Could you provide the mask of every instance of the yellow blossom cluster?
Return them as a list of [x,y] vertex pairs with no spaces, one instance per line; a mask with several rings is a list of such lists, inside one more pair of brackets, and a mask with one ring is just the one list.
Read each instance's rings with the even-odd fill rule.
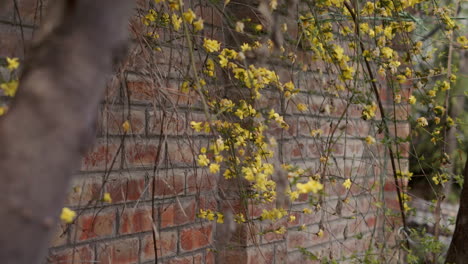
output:
[[216,220],[217,223],[224,223],[224,216],[223,214],[219,212],[215,212],[209,209],[206,210],[200,209],[198,214],[197,215],[198,218],[206,219],[207,220],[212,221]]

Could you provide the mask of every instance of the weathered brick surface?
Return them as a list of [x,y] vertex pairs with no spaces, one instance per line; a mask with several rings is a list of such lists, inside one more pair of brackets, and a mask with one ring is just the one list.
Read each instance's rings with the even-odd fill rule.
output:
[[72,248],[62,250],[52,251],[50,255],[47,259],[46,263],[51,264],[75,263],[89,263],[94,261],[94,250],[93,246],[87,245],[88,246],[83,246]]
[[[164,257],[176,255],[177,251],[177,242],[178,240],[176,231],[165,231],[159,233],[156,238],[156,244],[157,256]],[[141,261],[153,260],[156,256],[155,249],[155,245],[153,237],[153,234],[149,234],[142,237],[142,242]]]
[[210,225],[206,225],[201,227],[199,226],[192,227],[181,230],[180,235],[180,246],[183,251],[191,251],[208,246],[209,246],[212,241],[212,235],[213,227]]
[[90,212],[86,212],[79,216],[78,218],[76,227],[77,231],[77,241],[81,241],[86,240],[98,238],[109,237],[115,234],[116,220],[116,212],[113,210],[101,210],[103,211]]
[[[179,46],[170,47],[161,45],[161,52],[144,48],[138,37],[147,32],[140,18],[131,19],[132,41],[128,57],[124,62],[124,74],[110,79],[98,115],[97,140],[82,159],[79,175],[72,182],[66,205],[80,213],[74,224],[59,226],[51,239],[48,263],[153,263],[157,256],[159,263],[185,264],[206,263],[319,263],[306,258],[298,251],[298,247],[305,247],[319,256],[330,256],[331,251],[337,257],[366,249],[365,236],[376,226],[382,225],[376,198],[380,187],[385,193],[385,207],[398,211],[394,180],[388,177],[381,183],[381,176],[391,174],[384,158],[388,151],[383,144],[369,146],[364,143],[364,136],[373,135],[380,142],[385,136],[376,129],[380,113],[373,122],[361,120],[363,105],[350,104],[344,98],[323,94],[321,78],[315,69],[324,68],[323,63],[314,61],[303,51],[296,51],[297,61],[314,71],[302,72],[280,64],[274,66],[282,82],[288,82],[292,77],[301,92],[290,100],[283,99],[276,90],[266,90],[255,107],[267,111],[273,109],[283,115],[290,128],[283,129],[273,124],[265,135],[277,137],[278,145],[275,149],[283,162],[289,162],[322,176],[326,195],[321,204],[323,212],[300,213],[305,208],[311,208],[308,195],[302,195],[288,207],[295,220],[283,219],[276,223],[255,221],[248,224],[232,224],[232,214],[243,212],[257,220],[264,210],[273,208],[274,204],[264,205],[243,201],[239,196],[245,186],[234,181],[226,182],[205,169],[197,168],[196,157],[201,146],[206,146],[212,135],[190,129],[190,121],[207,121],[199,94],[195,92],[184,93],[179,88],[184,81],[179,74],[189,64],[189,54],[181,38],[174,40],[174,33],[169,30],[159,30],[160,38]],[[18,0],[21,18],[26,26],[23,31],[24,39],[17,25],[18,15],[11,12],[0,12],[0,57],[24,57],[23,44],[27,47],[34,28],[40,18],[40,8],[34,4],[38,0]],[[222,29],[226,26],[220,12],[207,5],[184,1],[186,6],[205,17],[205,30],[199,35],[222,40],[224,44],[231,36]],[[380,96],[385,103],[388,118],[397,120],[389,123],[391,136],[406,137],[412,132],[406,118],[410,107],[406,104],[398,104],[393,114],[392,93],[387,89],[381,89]],[[225,212],[226,229],[217,224],[196,218],[200,209]],[[297,22],[280,15],[280,19],[288,24],[288,35],[299,35]],[[409,143],[401,143],[395,152],[403,157],[409,157]],[[217,72],[217,83],[209,83],[210,88],[223,88],[223,73]],[[353,183],[349,191],[342,184],[349,177]],[[287,230],[283,235],[273,231],[283,225]],[[126,134],[121,124],[130,121],[130,129]],[[297,106],[300,102],[307,106],[307,111],[298,111]],[[102,201],[104,193],[109,193],[112,203]],[[258,14],[249,9],[249,15],[254,21],[258,19]],[[140,7],[148,7],[149,1],[138,0]],[[312,136],[310,131],[321,129],[321,135]],[[235,14],[244,12],[228,5]],[[354,236],[363,233],[365,238],[358,240]],[[229,87],[225,94],[237,94]],[[400,162],[402,170],[408,165],[404,162]],[[323,228],[323,236],[316,235]],[[156,234],[156,244],[153,238],[153,230]],[[223,230],[230,230],[226,236]]]
[[100,243],[96,245],[97,249],[97,260],[99,263],[112,264],[122,264],[139,263],[139,240],[136,238],[131,238],[129,239],[123,239],[104,243]]

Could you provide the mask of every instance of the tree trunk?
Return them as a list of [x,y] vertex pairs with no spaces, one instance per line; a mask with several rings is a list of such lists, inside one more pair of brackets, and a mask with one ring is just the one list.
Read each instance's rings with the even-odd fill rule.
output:
[[48,247],[48,240],[55,225],[67,191],[72,173],[78,168],[81,154],[94,136],[93,124],[97,115],[97,109],[105,88],[106,77],[111,73],[113,54],[124,45],[127,39],[127,23],[133,1],[129,0],[60,0],[50,4],[51,10],[48,14],[49,20],[45,22],[25,64],[25,68],[21,77],[19,90],[7,114],[0,118],[0,217],[2,226],[0,230],[0,262],[5,264],[36,263],[41,261]]
[[446,263],[455,263],[459,264],[463,263],[467,263],[468,259],[468,243],[465,242],[468,236],[468,157],[465,164],[464,173],[464,181],[463,188],[461,194],[460,201],[460,205],[458,213],[454,232],[450,246],[447,254]]

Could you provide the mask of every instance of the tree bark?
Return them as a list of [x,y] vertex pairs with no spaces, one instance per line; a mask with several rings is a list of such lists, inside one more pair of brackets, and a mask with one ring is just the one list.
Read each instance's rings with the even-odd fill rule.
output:
[[37,263],[42,260],[48,247],[48,241],[65,198],[71,176],[78,167],[81,155],[94,136],[93,124],[97,115],[97,108],[105,89],[105,82],[111,72],[113,56],[127,42],[127,23],[133,1],[127,0],[60,0],[50,4],[53,10],[48,13],[49,20],[44,23],[38,38],[29,54],[20,82],[19,90],[7,114],[0,118],[0,224],[0,262],[6,264]]
[[451,243],[447,254],[446,263],[453,263],[460,264],[468,262],[468,243],[465,242],[468,236],[468,157],[465,164],[464,173],[464,181],[460,199],[460,205],[459,210],[457,216],[455,228]]

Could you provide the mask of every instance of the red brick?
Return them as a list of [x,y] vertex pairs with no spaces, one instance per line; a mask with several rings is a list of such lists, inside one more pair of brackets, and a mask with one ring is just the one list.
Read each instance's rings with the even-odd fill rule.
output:
[[[147,141],[145,142],[128,142],[125,146],[125,154],[126,164],[131,167],[153,166],[155,164],[159,147],[159,141]],[[159,159],[162,159],[163,155],[163,148],[162,146],[159,155]]]
[[205,258],[205,263],[208,264],[215,264],[215,254],[211,251],[210,251],[206,253]]
[[77,263],[90,263],[94,261],[94,249],[89,245],[82,246],[73,248],[69,248],[58,251],[53,251],[51,255],[47,259],[46,263],[51,264]]
[[148,133],[151,135],[183,135],[186,131],[185,132],[187,122],[186,121],[185,113],[181,112],[170,112],[166,111],[166,112],[157,110],[159,111],[150,111],[148,121]]
[[270,127],[267,132],[266,134],[269,135],[273,136],[277,138],[283,137],[286,138],[291,138],[297,136],[298,126],[298,119],[295,117],[285,117],[284,120],[288,125],[289,126],[287,129],[283,128],[276,123],[270,123]]
[[126,121],[128,120],[130,124],[130,129],[127,134],[144,134],[146,129],[146,118],[145,109],[141,108],[139,109],[133,108],[129,111],[120,107],[108,107],[103,110],[102,134],[107,135],[123,135],[124,131],[122,125]]
[[289,252],[287,258],[287,263],[291,263],[312,264],[320,264],[321,262],[320,260],[316,260],[316,261],[311,260],[306,256],[300,252],[298,251],[294,251],[296,252]]
[[[282,146],[282,151],[287,159],[298,159],[308,157],[307,142],[306,140],[300,140],[296,141],[289,141],[285,142]],[[319,153],[316,153],[316,149],[314,147],[313,151],[311,148],[312,153],[311,154],[315,156]],[[315,146],[313,144],[309,144],[309,147]]]
[[168,141],[167,147],[166,152],[167,150],[168,157],[171,162],[181,164],[181,163],[188,164],[192,164],[194,160],[194,153],[198,151],[198,148],[195,147],[193,142],[186,139],[180,139],[180,138],[176,141]]
[[202,192],[215,190],[218,186],[217,181],[218,175],[211,174],[203,172],[199,170],[195,170],[190,172],[187,176],[187,194],[196,194]]
[[281,227],[287,228],[287,218],[284,218],[274,223],[264,224],[262,226],[262,231],[264,234],[262,238],[263,243],[275,242],[276,241],[283,240],[287,236],[287,232],[283,234],[278,234],[273,231],[276,230]]
[[78,217],[77,224],[77,238],[79,241],[91,239],[95,238],[99,238],[113,235],[116,221],[116,216],[114,211],[108,210],[104,210],[96,213],[91,213],[83,214]]
[[248,255],[248,259],[246,264],[273,264],[275,256],[274,247],[273,245],[269,245],[267,246],[258,247],[258,246],[249,249]]
[[298,248],[299,247],[306,247],[311,246],[311,240],[310,238],[311,234],[309,234],[303,231],[299,231],[293,230],[288,232],[287,242],[288,246],[288,251],[294,250]]
[[[118,151],[120,144],[117,140],[112,140],[98,139],[92,148],[83,158],[82,163],[81,169],[86,171],[97,170],[107,170],[112,168],[113,170],[120,169],[121,165],[120,158],[120,154]],[[113,163],[114,159],[116,161]]]
[[233,229],[231,230],[230,231],[230,237],[229,239],[230,245],[239,246],[248,246],[257,245],[260,241],[260,237],[259,233],[260,233],[259,225],[255,223],[251,223],[247,224],[245,223],[243,224],[235,224]]
[[138,254],[139,252],[139,242],[137,238],[126,239],[118,240],[106,243],[98,244],[97,247],[97,259],[100,264],[124,264],[137,263],[139,258]]
[[192,222],[195,220],[196,211],[195,203],[195,199],[188,200],[184,200],[176,199],[175,203],[168,204],[164,204],[159,207],[159,212],[161,224],[161,228],[171,227],[176,225],[180,225]]
[[214,196],[212,195],[203,195],[205,196],[200,196],[198,200],[198,208],[206,210],[209,209],[213,211],[217,211],[218,209],[218,203]]
[[0,11],[0,19],[4,21],[8,21],[14,23],[19,23],[18,15],[21,17],[21,22],[23,25],[36,26],[40,25],[42,21],[39,19],[43,18],[42,15],[46,12],[50,2],[52,2],[48,0],[44,0],[40,2],[36,0],[17,0],[15,2],[18,8],[19,14],[17,13],[15,8],[12,2],[5,2]]
[[56,247],[61,246],[67,244],[69,230],[65,224],[61,223],[57,225],[53,235],[51,239],[50,246],[52,247]]
[[185,257],[179,257],[171,259],[168,260],[163,263],[165,264],[192,264],[193,262],[193,258],[192,256],[189,256]]
[[275,246],[275,263],[287,263],[287,255],[288,255],[286,243],[284,242],[276,245]]
[[[157,237],[156,246],[157,244],[158,257],[164,257],[174,255],[177,253],[177,231],[161,231]],[[155,258],[154,245],[153,234],[147,235],[142,238],[142,243],[141,260],[144,261],[152,260]]]
[[233,264],[246,263],[248,258],[247,254],[247,250],[242,249],[240,250],[236,248],[228,248],[228,247],[217,253],[217,255],[216,259],[218,263],[229,264]]
[[66,203],[69,206],[80,206],[87,205],[91,201],[100,199],[100,193],[102,184],[102,180],[95,178],[85,178],[81,177],[75,178],[73,181],[71,190],[69,191]]
[[142,199],[142,195],[144,194],[145,186],[145,179],[136,177],[128,178],[122,175],[118,178],[113,177],[108,180],[105,186],[107,192],[110,193],[113,203],[116,203],[128,201],[134,201]]
[[185,172],[180,170],[171,170],[169,171],[160,171],[156,177],[151,180],[153,183],[155,197],[165,197],[183,194],[185,190]]
[[152,211],[150,207],[136,208],[126,207],[121,215],[119,231],[120,234],[125,234],[136,233],[140,232],[149,231],[153,229],[153,224]]
[[153,102],[158,95],[159,94],[155,86],[147,82],[143,81],[127,81],[127,88],[129,93],[128,95],[131,101],[143,102],[148,103]]
[[187,228],[182,230],[180,236],[180,243],[182,251],[190,251],[205,247],[211,244],[212,240],[212,225],[207,225],[209,226],[197,227]]

